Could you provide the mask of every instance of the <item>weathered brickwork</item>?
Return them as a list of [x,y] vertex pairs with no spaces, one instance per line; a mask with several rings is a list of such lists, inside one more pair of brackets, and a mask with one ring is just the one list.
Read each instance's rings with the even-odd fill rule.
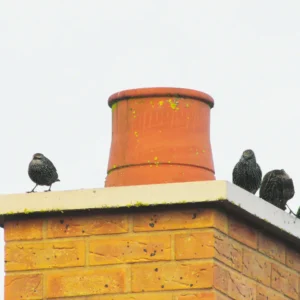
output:
[[123,213],[103,213],[75,216],[45,217],[41,219],[32,218],[16,221],[5,221],[5,300],[40,300],[44,299],[101,300],[224,300],[231,299],[254,300],[278,300],[291,299],[300,300],[300,251],[264,231],[216,209],[196,209],[182,208],[153,209]]

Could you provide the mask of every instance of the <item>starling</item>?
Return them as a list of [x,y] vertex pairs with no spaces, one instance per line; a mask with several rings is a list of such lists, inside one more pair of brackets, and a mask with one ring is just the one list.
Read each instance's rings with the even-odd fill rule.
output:
[[244,151],[239,161],[235,166],[232,173],[233,183],[238,186],[244,189],[253,194],[255,194],[259,188],[261,183],[262,175],[261,167],[257,164],[255,155],[252,150],[249,149]]
[[28,172],[28,174],[31,180],[36,184],[35,187],[28,193],[34,192],[35,188],[39,185],[44,186],[49,186],[49,189],[44,192],[46,192],[51,191],[51,187],[54,182],[58,182],[59,181],[57,171],[55,167],[51,161],[42,154],[41,153],[37,153],[33,155],[33,159],[31,161],[29,165]]
[[261,186],[259,196],[266,201],[270,203],[283,210],[285,210],[288,201],[294,196],[295,192],[294,188],[293,181],[283,169],[279,170],[273,170],[265,174]]

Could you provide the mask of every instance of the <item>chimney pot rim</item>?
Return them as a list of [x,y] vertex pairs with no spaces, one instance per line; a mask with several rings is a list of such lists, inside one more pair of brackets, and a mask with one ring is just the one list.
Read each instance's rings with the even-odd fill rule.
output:
[[114,103],[119,101],[124,100],[131,98],[138,98],[163,97],[172,97],[176,96],[184,98],[191,98],[197,100],[202,101],[208,104],[212,109],[214,105],[214,99],[209,95],[203,92],[197,90],[184,88],[168,87],[146,87],[144,88],[140,88],[123,90],[113,94],[108,98],[108,104],[111,108]]

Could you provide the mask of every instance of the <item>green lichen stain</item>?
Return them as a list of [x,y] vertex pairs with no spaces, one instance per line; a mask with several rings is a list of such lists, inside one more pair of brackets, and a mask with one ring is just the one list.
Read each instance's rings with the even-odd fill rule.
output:
[[113,104],[111,108],[112,110],[112,112],[116,109],[117,105],[117,102]]
[[162,100],[158,102],[159,106],[163,106],[164,102],[164,100],[163,102]]
[[135,109],[130,107],[129,109],[131,112],[133,116],[133,118],[136,118],[136,110]]
[[183,201],[179,201],[178,204],[184,204],[188,202],[185,200],[181,200]]
[[25,213],[23,214],[28,214],[34,212],[32,211],[31,211],[25,208],[23,212]]
[[64,211],[60,209],[51,209],[53,210],[48,210],[48,212],[61,212],[63,215]]
[[178,99],[173,99],[175,100],[169,99],[168,101],[170,105],[171,108],[176,111],[180,109],[177,107],[179,103]]
[[127,208],[136,207],[142,207],[149,206],[149,204],[141,202],[137,201],[139,202],[137,202],[134,204],[131,203],[126,205]]
[[132,109],[132,112],[133,118],[136,118],[136,113],[135,109]]
[[137,202],[132,206],[138,207],[145,206],[149,206],[149,204],[141,202]]
[[[27,215],[27,214],[38,213],[55,212],[59,212],[63,213],[65,212],[60,209],[51,209],[49,210],[43,209],[35,211],[27,209],[26,207],[23,211],[24,212],[23,213]],[[4,215],[10,215],[21,214],[23,212],[16,211],[17,212],[11,211],[8,212],[3,214]]]

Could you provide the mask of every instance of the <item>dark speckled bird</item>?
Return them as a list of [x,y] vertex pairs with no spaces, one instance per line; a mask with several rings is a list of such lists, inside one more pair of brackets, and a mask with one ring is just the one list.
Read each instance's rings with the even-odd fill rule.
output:
[[250,149],[244,151],[239,161],[235,166],[232,173],[233,183],[238,186],[244,189],[253,194],[255,194],[259,188],[261,183],[262,177],[262,172],[260,166],[257,164],[256,159],[254,152]]
[[51,190],[51,188],[52,184],[59,181],[57,171],[55,167],[51,161],[41,153],[37,153],[33,155],[33,159],[31,161],[29,165],[28,172],[28,174],[31,180],[36,184],[35,187],[28,193],[34,192],[35,189],[38,185],[43,186],[49,186],[49,189],[44,192],[52,191]]
[[293,181],[285,171],[283,169],[279,170],[273,170],[266,173],[263,179],[260,190],[259,197],[270,203],[283,210],[285,210],[288,201],[293,197],[295,193]]

